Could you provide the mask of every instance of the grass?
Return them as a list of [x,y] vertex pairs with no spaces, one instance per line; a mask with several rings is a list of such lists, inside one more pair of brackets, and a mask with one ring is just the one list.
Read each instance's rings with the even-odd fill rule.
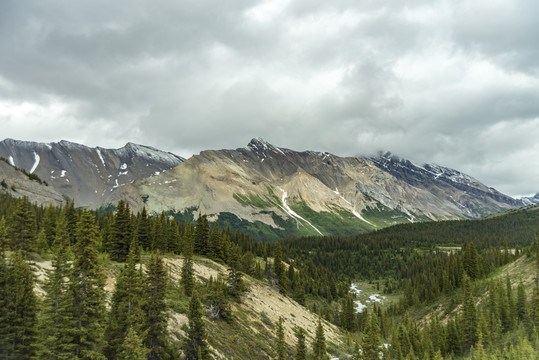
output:
[[234,193],[233,198],[240,203],[243,207],[251,206],[255,208],[266,209],[270,208],[275,207],[274,203],[266,198],[266,200],[262,199],[259,195],[250,193],[250,194],[245,195]]

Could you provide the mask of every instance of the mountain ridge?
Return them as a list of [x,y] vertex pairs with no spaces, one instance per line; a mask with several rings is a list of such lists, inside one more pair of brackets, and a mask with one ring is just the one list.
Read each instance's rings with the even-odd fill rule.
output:
[[87,146],[65,140],[49,143],[43,143],[10,139],[6,139],[0,142],[0,157],[6,158],[11,165],[19,167],[30,173],[34,173],[47,182],[58,192],[74,200],[78,206],[97,208],[102,205],[102,197],[115,188],[135,180],[168,170],[185,160],[179,156],[147,146],[128,143],[123,147],[116,149],[110,149],[99,147],[92,148]]
[[151,147],[129,143],[118,149],[93,148],[63,140],[57,143],[38,143],[7,139],[0,143],[0,156],[47,181],[60,194],[75,199],[77,206],[96,208],[115,204],[124,199],[136,212],[145,207],[154,214],[164,211],[177,216],[196,217],[197,213],[207,214],[211,220],[232,228],[246,228],[248,233],[268,240],[289,236],[316,235],[340,235],[368,231],[404,222],[474,218],[521,206],[521,202],[484,185],[472,177],[456,170],[433,164],[418,165],[389,153],[368,157],[341,157],[327,152],[298,151],[276,146],[259,137],[251,140],[246,146],[235,149],[205,150],[187,159]]
[[[487,187],[471,177],[452,169],[432,165],[420,171],[409,161],[400,162],[400,172],[395,168],[386,169],[373,157],[341,157],[325,152],[297,151],[275,146],[259,138],[254,138],[245,147],[221,150],[205,150],[193,156],[167,173],[136,181],[110,193],[105,200],[113,204],[120,199],[128,199],[135,210],[145,206],[156,213],[165,210],[177,213],[205,213],[215,222],[223,219],[223,225],[240,223],[244,226],[252,226],[254,233],[268,235],[260,230],[261,222],[275,233],[295,227],[298,231],[287,231],[285,235],[333,235],[340,226],[345,233],[368,231],[401,222],[466,218],[475,218],[521,205],[518,201]],[[446,175],[435,176],[429,173],[442,172]]]

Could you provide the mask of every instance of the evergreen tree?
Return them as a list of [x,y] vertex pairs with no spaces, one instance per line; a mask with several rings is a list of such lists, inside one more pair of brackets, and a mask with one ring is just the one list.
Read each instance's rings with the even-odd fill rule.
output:
[[57,221],[58,213],[57,209],[51,204],[45,209],[45,211],[41,224],[41,228],[44,230],[44,234],[48,245],[48,247],[52,249],[53,245],[56,235],[56,225]]
[[315,334],[315,337],[312,344],[313,350],[313,360],[322,360],[326,358],[326,342],[324,332],[324,330],[320,316],[318,322]]
[[240,249],[236,246],[232,244],[229,256],[229,266],[227,280],[229,292],[230,295],[237,300],[240,300],[241,296],[248,290],[247,286],[243,278],[243,274],[240,270],[241,263],[240,262],[240,254],[239,256]]
[[208,290],[207,299],[206,303],[210,303],[209,304],[210,317],[217,320],[222,319],[229,322],[232,320],[232,312],[229,299],[226,295],[227,290],[226,285],[219,277],[215,282],[211,276],[208,285]]
[[295,360],[306,360],[307,358],[306,337],[306,333],[304,329],[300,327],[295,332],[297,340],[296,345],[296,351]]
[[68,203],[66,207],[65,216],[68,224],[68,228],[70,241],[70,245],[73,246],[76,242],[76,230],[77,224],[79,220],[79,215],[76,210],[74,206],[74,201],[72,200],[73,201],[68,201]]
[[185,296],[191,296],[193,291],[195,287],[195,276],[193,264],[193,246],[192,239],[186,239],[184,250],[184,260],[182,265],[181,272],[180,283],[183,288]]
[[74,341],[73,320],[73,300],[68,279],[71,272],[69,244],[69,234],[67,230],[67,222],[62,213],[57,221],[53,246],[52,270],[48,272],[48,278],[44,285],[46,292],[43,303],[41,330],[42,338],[39,359],[71,359],[75,350]]
[[[4,250],[2,247],[0,255],[0,358],[6,358],[7,350],[9,347],[9,335],[11,331],[9,321],[11,302],[9,283],[9,271]],[[0,236],[2,236],[2,223],[4,219],[3,217],[0,221]]]
[[377,360],[381,357],[379,356],[381,343],[380,334],[380,329],[378,323],[378,319],[376,311],[372,311],[368,324],[366,332],[363,338],[362,347],[364,360]]
[[138,242],[142,247],[143,249],[147,250],[151,249],[152,240],[151,237],[152,228],[151,227],[151,221],[148,216],[147,211],[144,206],[141,212],[137,219],[137,225],[135,233],[135,236]]
[[108,359],[115,359],[122,350],[122,347],[130,329],[136,334],[141,333],[145,318],[142,308],[144,297],[144,281],[143,274],[136,267],[138,260],[136,246],[132,246],[125,265],[118,277],[114,291],[112,295],[112,300],[108,324],[105,333],[105,339],[107,343],[104,352]]
[[123,262],[126,260],[129,252],[129,247],[133,238],[133,230],[131,222],[131,216],[129,206],[122,200],[120,200],[116,208],[113,224],[112,225],[111,240],[109,252],[111,255],[111,259],[116,261]]
[[204,322],[202,316],[202,311],[197,292],[194,292],[189,305],[188,316],[189,322],[186,337],[183,342],[182,346],[185,355],[185,359],[189,360],[204,359],[208,359],[209,355],[209,351],[206,339],[206,332]]
[[283,325],[283,319],[280,315],[278,322],[276,332],[276,359],[279,360],[284,360],[286,357],[286,347],[284,330]]
[[528,316],[527,303],[525,290],[522,281],[520,281],[518,286],[517,289],[517,294],[516,309],[517,317],[520,322],[525,323],[528,321]]
[[287,295],[288,285],[288,281],[282,260],[283,256],[282,255],[282,251],[280,243],[275,243],[274,258],[273,268],[279,289],[282,294]]
[[27,257],[30,252],[34,250],[37,234],[37,226],[35,214],[26,196],[19,200],[16,208],[11,217],[9,231],[11,245],[11,249],[16,250],[21,250],[24,257]]
[[471,287],[471,281],[469,277],[465,276],[464,280],[463,289],[463,294],[462,319],[461,321],[463,329],[463,341],[464,349],[468,350],[476,343],[477,339],[477,333],[478,325],[476,309]]
[[74,334],[75,354],[78,358],[91,359],[99,359],[104,358],[101,354],[104,345],[103,336],[103,331],[105,316],[105,275],[99,263],[96,246],[98,231],[94,215],[88,211],[84,211],[76,227],[76,243],[73,249],[74,258],[70,281],[73,304],[73,313],[75,324]]
[[8,230],[5,218],[3,216],[0,220],[0,252],[3,257],[5,251],[8,244]]
[[5,288],[5,312],[2,320],[5,321],[3,332],[1,355],[7,359],[18,359],[16,360],[34,359],[37,347],[37,298],[33,290],[34,284],[34,276],[28,264],[23,258],[20,250],[14,256],[10,264],[7,269],[7,278],[4,284]]
[[148,349],[144,347],[142,340],[134,329],[130,327],[121,346],[119,354],[113,359],[122,360],[147,360]]
[[145,302],[143,308],[146,320],[143,332],[145,334],[144,339],[144,344],[149,350],[148,359],[165,359],[167,356],[168,342],[167,319],[167,307],[165,301],[168,280],[167,273],[162,257],[158,253],[151,255],[147,265],[147,272],[145,290]]
[[353,331],[356,327],[354,304],[351,294],[344,299],[343,305],[342,324],[341,324],[343,328],[349,331]]
[[208,221],[206,215],[199,216],[196,223],[194,235],[194,253],[196,254],[207,255],[209,248],[208,249],[209,234],[210,230]]
[[466,273],[471,279],[475,279],[479,277],[479,256],[476,248],[473,242],[470,242],[465,245],[463,257],[463,266]]

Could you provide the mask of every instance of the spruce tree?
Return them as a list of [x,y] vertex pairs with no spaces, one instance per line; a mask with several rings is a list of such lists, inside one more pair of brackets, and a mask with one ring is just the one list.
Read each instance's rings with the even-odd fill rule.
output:
[[148,216],[147,211],[144,206],[141,212],[137,219],[137,225],[135,233],[135,238],[136,236],[138,242],[144,250],[150,250],[152,242],[151,239],[151,221]]
[[52,270],[48,272],[48,278],[44,285],[46,292],[43,302],[41,329],[42,338],[39,359],[70,359],[75,350],[72,324],[74,320],[72,308],[73,300],[68,279],[71,272],[69,244],[69,234],[67,228],[67,222],[63,213],[58,217],[55,229],[55,238],[53,241],[53,249]]
[[239,256],[240,249],[236,245],[232,245],[229,256],[229,266],[227,279],[228,287],[229,294],[236,300],[240,300],[242,295],[248,290],[247,285],[243,279],[243,274],[240,270],[241,265],[240,260],[240,254]]
[[26,258],[30,252],[34,250],[37,236],[37,226],[35,214],[27,197],[24,197],[19,200],[15,210],[12,214],[10,221],[9,231],[11,246],[11,250],[21,250],[24,258]]
[[151,255],[147,265],[147,273],[144,293],[145,301],[143,308],[146,320],[143,332],[144,334],[144,344],[149,350],[148,359],[165,359],[167,356],[168,345],[167,316],[167,306],[165,302],[168,279],[167,272],[161,256],[155,253]]
[[84,211],[76,227],[75,245],[73,249],[74,257],[70,280],[73,304],[73,313],[75,324],[74,334],[75,354],[78,358],[91,359],[99,359],[104,358],[101,354],[104,344],[103,335],[105,316],[105,275],[99,263],[96,246],[98,231],[94,215],[88,211]]
[[184,248],[184,260],[182,265],[181,272],[180,283],[184,291],[185,296],[191,296],[193,291],[195,287],[195,277],[193,261],[193,244],[192,239],[187,239]]
[[35,279],[28,263],[23,259],[22,252],[18,251],[14,256],[10,264],[7,269],[7,278],[5,283],[6,289],[6,305],[4,321],[7,326],[3,335],[3,356],[8,359],[18,359],[16,360],[34,359],[37,348],[37,298],[33,290]]
[[127,332],[126,336],[121,345],[119,355],[113,359],[122,360],[146,360],[149,350],[144,346],[141,338],[134,329],[130,327]]
[[104,352],[108,359],[115,359],[122,350],[122,347],[130,329],[136,334],[140,334],[145,320],[145,316],[142,309],[144,298],[144,281],[143,274],[136,267],[139,258],[137,253],[136,246],[132,246],[125,265],[118,277],[114,291],[112,295],[112,300],[108,323],[105,333],[106,346]]
[[3,255],[7,247],[8,243],[8,229],[7,227],[6,220],[3,216],[0,220],[0,253]]
[[[9,316],[11,316],[10,312],[11,302],[9,283],[9,272],[4,249],[1,249],[0,258],[0,358],[4,359],[6,357],[9,341],[8,337],[10,333]],[[0,221],[0,237],[1,235],[2,225],[3,217]]]
[[307,358],[306,337],[305,339],[306,333],[304,329],[300,327],[295,332],[297,340],[296,345],[296,349],[295,360],[306,360]]
[[206,339],[206,332],[204,322],[202,316],[202,311],[197,292],[195,290],[189,304],[188,317],[189,321],[188,326],[186,337],[183,342],[182,346],[186,360],[208,359],[209,355],[209,351]]
[[471,285],[471,281],[469,277],[465,275],[464,279],[463,290],[463,296],[462,315],[461,320],[463,332],[463,342],[464,348],[467,352],[477,341],[477,335],[478,323],[476,310]]
[[211,276],[208,285],[208,293],[206,299],[207,299],[206,303],[209,303],[209,309],[211,318],[216,320],[223,319],[229,323],[232,319],[232,312],[229,299],[226,294],[227,290],[226,284],[219,278],[214,282]]
[[194,235],[194,254],[206,255],[209,249],[208,246],[209,237],[210,229],[208,220],[206,215],[199,216],[196,223]]
[[133,238],[133,230],[131,220],[130,207],[122,200],[120,200],[117,206],[112,227],[111,239],[109,251],[111,255],[111,259],[116,261],[123,262],[126,260],[129,252],[129,247]]
[[380,334],[380,329],[378,323],[378,319],[376,311],[372,311],[368,324],[365,335],[362,342],[362,347],[364,360],[377,360],[381,357],[379,357],[381,343]]
[[276,359],[279,360],[284,360],[286,357],[286,347],[284,330],[283,325],[283,319],[280,315],[278,322],[276,332]]
[[316,329],[315,336],[312,344],[313,350],[313,360],[322,360],[326,358],[326,341],[325,339],[324,330],[320,316],[319,317],[318,324]]
[[516,312],[517,317],[520,322],[525,323],[528,321],[528,313],[526,295],[524,286],[522,282],[521,280],[517,288]]

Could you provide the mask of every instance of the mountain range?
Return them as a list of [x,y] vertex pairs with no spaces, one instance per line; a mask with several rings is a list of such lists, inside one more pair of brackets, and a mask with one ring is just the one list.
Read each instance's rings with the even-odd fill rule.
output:
[[[396,223],[481,217],[493,213],[525,205],[525,201],[511,198],[459,171],[432,164],[418,165],[389,153],[383,153],[370,157],[341,157],[326,152],[306,151],[300,152],[272,145],[260,138],[255,138],[245,147],[232,150],[207,150],[186,160],[176,155],[149,147],[130,143],[119,149],[92,148],[66,141],[48,144],[7,139],[0,143],[0,154],[8,163],[40,178],[58,195],[74,199],[77,206],[96,208],[116,203],[121,199],[126,200],[135,212],[145,207],[151,212],[158,213],[162,211],[181,217],[193,218],[200,214],[207,214],[210,220],[232,228],[240,228],[247,233],[269,240],[287,236],[314,235],[342,235],[382,228]],[[12,181],[2,168],[1,178],[7,177],[6,182]]]

